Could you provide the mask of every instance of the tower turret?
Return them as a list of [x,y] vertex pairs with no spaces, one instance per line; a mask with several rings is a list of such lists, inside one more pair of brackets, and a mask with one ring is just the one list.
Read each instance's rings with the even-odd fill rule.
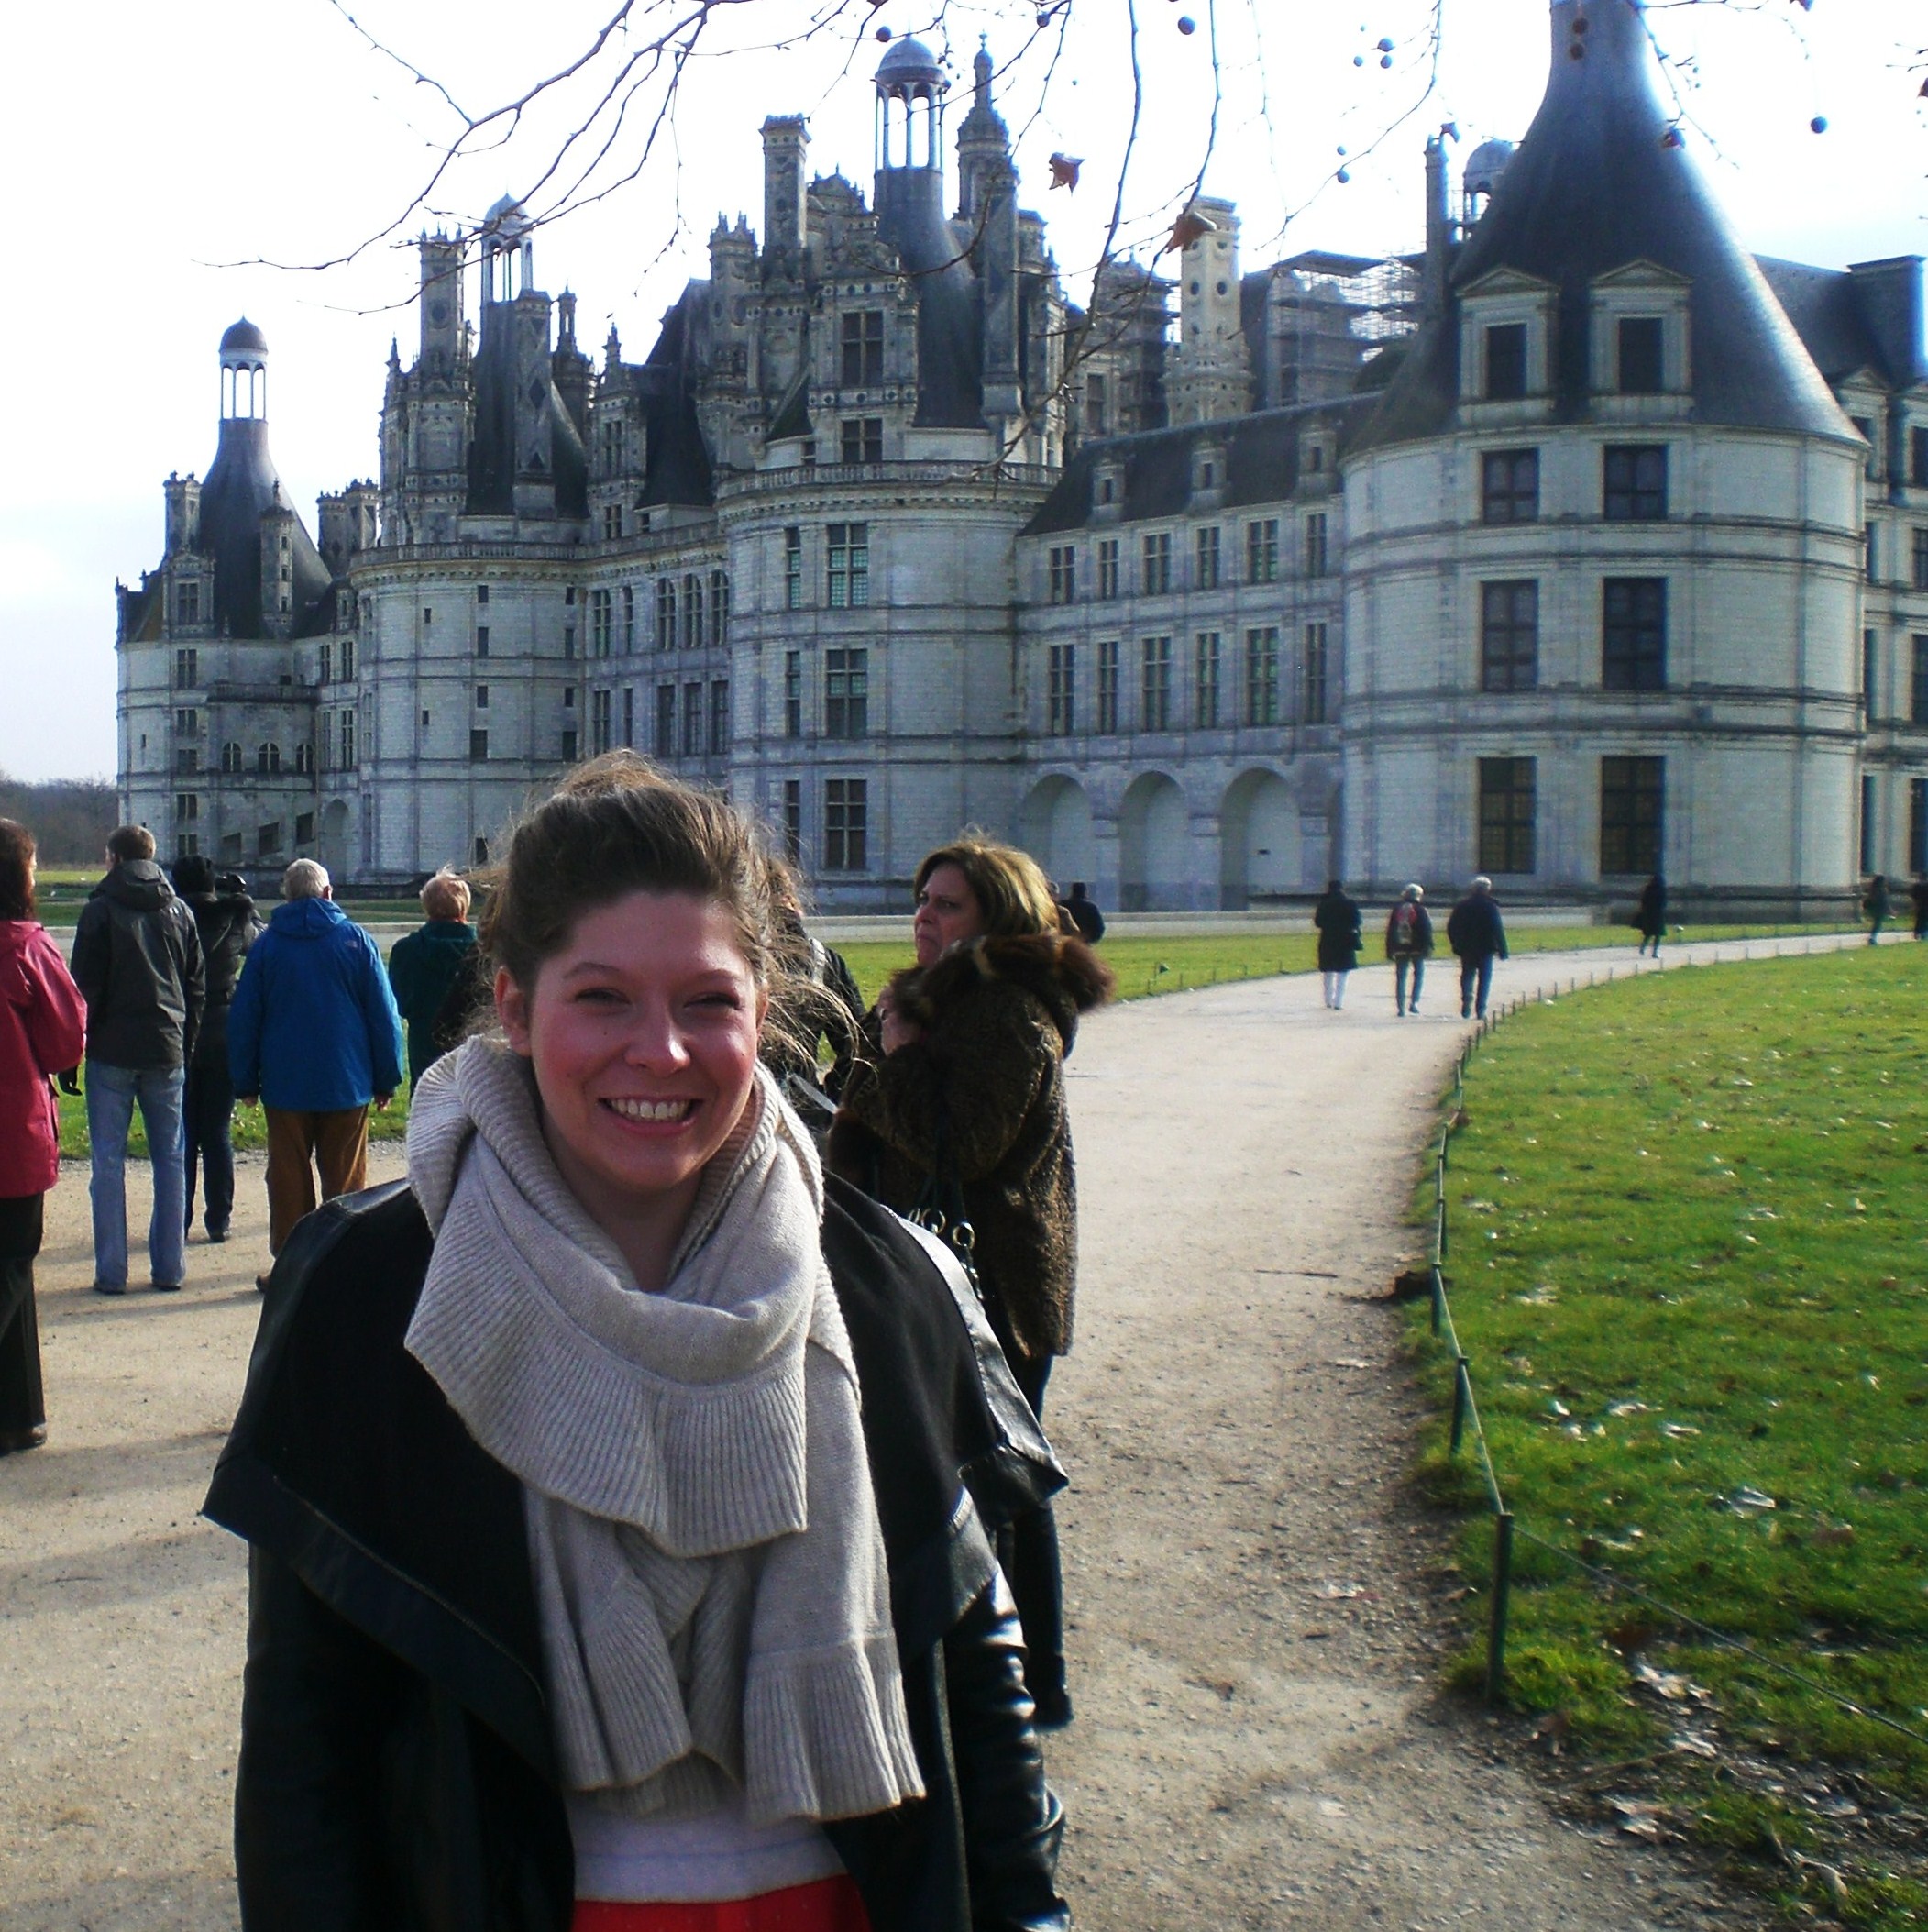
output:
[[762,125],[765,183],[764,248],[766,255],[791,260],[802,247],[806,225],[804,165],[809,138],[806,120],[800,116],[771,116]]
[[452,372],[464,354],[463,276],[465,243],[459,236],[451,237],[438,231],[434,237],[424,234],[417,241],[420,278],[420,366],[423,373],[446,374]]
[[268,346],[262,331],[244,316],[224,332],[219,348],[221,381],[220,420],[266,420],[267,412],[267,368]]
[[1242,331],[1238,256],[1238,221],[1232,202],[1202,197],[1194,202],[1189,212],[1202,226],[1183,248],[1180,338],[1169,388],[1171,420],[1176,425],[1220,420],[1245,413],[1250,406],[1250,357]]

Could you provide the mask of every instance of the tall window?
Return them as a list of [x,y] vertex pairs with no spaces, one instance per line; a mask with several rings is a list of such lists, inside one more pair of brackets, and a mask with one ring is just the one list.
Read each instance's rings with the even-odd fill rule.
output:
[[1536,448],[1488,451],[1482,457],[1482,521],[1491,525],[1537,521],[1539,513],[1539,451]]
[[693,573],[685,577],[683,586],[683,642],[686,649],[700,648],[704,641],[703,609],[703,579]]
[[1603,685],[1612,690],[1659,690],[1667,687],[1667,583],[1665,579],[1605,579],[1603,593]]
[[1537,580],[1485,581],[1482,586],[1482,689],[1487,691],[1507,691],[1534,689],[1537,682]]
[[1610,446],[1603,451],[1603,510],[1607,520],[1634,521],[1664,520],[1668,513],[1668,452],[1665,446]]
[[684,683],[683,690],[681,745],[683,756],[689,759],[700,756],[703,746],[704,688],[700,681],[692,680]]
[[800,526],[788,526],[785,531],[784,568],[785,577],[785,608],[791,610],[802,609],[804,582],[802,534]]
[[711,757],[721,757],[727,754],[729,738],[729,683],[727,679],[712,679],[710,686],[709,734],[708,751]]
[[1303,723],[1323,723],[1328,721],[1328,625],[1323,621],[1306,624],[1305,635]]
[[591,591],[590,602],[591,626],[590,655],[599,657],[607,657],[611,652],[611,592],[605,588]]
[[656,715],[654,743],[655,756],[661,760],[668,760],[674,757],[677,695],[675,684],[660,682],[656,689]]
[[177,822],[198,821],[200,801],[198,794],[188,793],[175,795],[175,815]]
[[1484,331],[1485,368],[1484,396],[1489,400],[1500,401],[1521,400],[1526,395],[1527,364],[1527,327],[1522,323],[1490,326]]
[[731,595],[729,576],[725,570],[716,568],[710,576],[711,641],[713,647],[722,648],[727,642]]
[[1219,526],[1200,527],[1195,534],[1195,589],[1208,590],[1218,587],[1221,574],[1221,542]]
[[1254,584],[1270,583],[1277,580],[1279,569],[1279,525],[1277,518],[1252,521],[1246,525],[1248,581]]
[[[490,626],[487,624],[477,624],[475,632],[475,653],[478,657],[486,658],[490,655]],[[631,593],[625,592],[626,597]]]
[[599,755],[609,750],[611,743],[611,693],[606,690],[595,690],[590,692],[590,747],[592,755]]
[[1118,729],[1119,645],[1117,640],[1106,640],[1097,644],[1096,711],[1096,730],[1101,734],[1116,734]]
[[622,743],[625,748],[634,749],[635,740],[635,690],[633,686],[624,687],[622,694]]
[[1212,729],[1221,723],[1222,647],[1220,632],[1197,633],[1195,646],[1195,718],[1198,729]]
[[1911,638],[1911,723],[1919,725],[1928,725],[1928,634],[1914,634]]
[[1163,731],[1170,728],[1172,673],[1172,640],[1169,635],[1146,637],[1141,640],[1141,690],[1140,728],[1146,731]]
[[324,641],[318,647],[318,681],[325,685],[332,682],[332,646]]
[[822,865],[825,871],[863,871],[867,864],[867,779],[832,778],[825,781]]
[[1928,870],[1928,779],[1915,778],[1910,781],[1909,847],[1908,865],[1910,871],[1918,875]]
[[674,650],[676,643],[677,594],[674,580],[666,576],[656,580],[656,645],[659,651]]
[[1250,726],[1269,726],[1279,723],[1280,695],[1279,665],[1279,633],[1276,626],[1249,628],[1246,633],[1245,668],[1245,720]]
[[199,710],[194,707],[180,707],[175,710],[174,716],[175,730],[178,735],[198,736],[201,729]]
[[1049,602],[1054,604],[1069,604],[1075,600],[1075,546],[1052,546],[1049,552],[1048,580]]
[[867,735],[867,647],[831,647],[824,654],[825,737],[835,740],[859,739]]
[[869,600],[868,551],[868,525],[863,523],[828,524],[826,538],[827,568],[827,601],[832,609],[867,606]]
[[801,652],[795,650],[785,652],[784,686],[784,735],[794,740],[802,736],[802,682]]
[[340,677],[343,681],[352,681],[356,675],[356,646],[353,638],[346,638],[341,641],[339,652],[339,668]]
[[1928,591],[1928,526],[1918,525],[1911,528],[1911,542],[1912,588],[1918,591]]
[[229,741],[223,744],[220,757],[220,768],[223,773],[238,774],[245,769],[245,756],[242,746],[238,742]]
[[470,727],[468,756],[471,762],[485,762],[489,757],[490,731],[485,727]]
[[1530,874],[1536,870],[1537,764],[1536,758],[1499,757],[1478,760],[1479,802],[1479,869],[1491,874]]
[[1100,599],[1114,600],[1120,594],[1119,541],[1116,538],[1100,540],[1097,546],[1098,570],[1097,594]]
[[840,424],[840,458],[847,465],[881,463],[883,459],[883,421],[882,417],[868,416],[858,418],[843,418]]
[[1873,723],[1878,715],[1878,665],[1877,634],[1873,628],[1865,628],[1862,635],[1862,682],[1865,715],[1868,722]]
[[841,318],[842,386],[845,388],[877,387],[884,382],[884,312],[876,310],[844,314]]
[[270,741],[258,747],[256,763],[257,774],[269,775],[278,775],[281,768],[281,752],[278,743]]
[[1320,577],[1327,573],[1328,566],[1328,519],[1326,513],[1314,513],[1305,519],[1305,570],[1307,577]]
[[633,586],[625,584],[621,590],[622,608],[622,650],[625,655],[633,653],[635,647],[635,595]]
[[[175,771],[182,773],[191,773],[199,770],[199,753],[196,747],[176,747],[175,757]],[[265,763],[258,767],[264,772],[269,768]],[[275,769],[279,768],[277,753],[277,764]],[[267,747],[263,747],[264,756]]]
[[604,504],[602,512],[602,535],[607,542],[618,539],[622,535],[622,507],[620,502],[611,502]]
[[1171,587],[1172,536],[1168,531],[1145,535],[1142,540],[1142,590],[1145,594],[1167,593]]
[[1100,438],[1107,434],[1107,396],[1105,377],[1096,373],[1087,373],[1085,387],[1085,429],[1088,436]]
[[1913,488],[1928,488],[1928,427],[1915,426],[1909,430],[1909,483]]
[[342,765],[346,767],[353,767],[358,764],[358,748],[357,711],[349,707],[339,712],[338,722]]
[[1877,786],[1874,775],[1865,774],[1861,778],[1860,792],[1859,838],[1858,867],[1862,873],[1872,873],[1878,867],[1877,811]]
[[186,580],[178,584],[176,593],[176,623],[183,626],[198,624],[200,620],[200,585],[198,580]]
[[1047,668],[1047,734],[1052,736],[1070,736],[1075,730],[1075,646],[1071,644],[1054,644],[1048,646]]
[[1876,524],[1869,522],[1864,525],[1864,573],[1866,580],[1870,584],[1878,583],[1878,532]]
[[783,780],[781,802],[781,827],[786,857],[794,865],[800,865],[802,855],[802,787],[800,779]]
[[1663,323],[1657,317],[1621,318],[1617,324],[1618,388],[1625,394],[1653,394],[1661,392],[1664,387]]
[[1601,831],[1600,841],[1600,870],[1603,875],[1657,873],[1661,869],[1662,834],[1666,759],[1655,756],[1603,756],[1600,767]]
[[490,705],[490,687],[487,684],[478,684],[475,688],[474,702],[477,709],[487,709]]
[[177,648],[175,655],[175,683],[178,688],[192,689],[198,686],[198,650],[194,646]]
[[[335,762],[335,745],[334,713],[324,709],[318,714],[318,736],[320,766],[325,770],[333,769]],[[222,768],[226,771],[228,767],[224,755]]]

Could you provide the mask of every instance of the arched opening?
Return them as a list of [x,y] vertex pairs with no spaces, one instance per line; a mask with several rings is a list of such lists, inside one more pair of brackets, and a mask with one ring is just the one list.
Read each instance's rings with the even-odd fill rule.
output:
[[1096,845],[1089,798],[1081,786],[1069,777],[1055,775],[1042,779],[1024,800],[1019,815],[1018,839],[1062,890],[1068,890],[1073,882],[1094,880],[1096,868]]
[[1188,864],[1186,814],[1183,796],[1173,779],[1162,773],[1147,773],[1135,779],[1126,793],[1119,811],[1120,911],[1186,910],[1192,898]]
[[320,815],[319,860],[337,878],[348,865],[348,808],[347,802],[338,799],[328,802]]
[[1274,771],[1261,769],[1244,772],[1228,787],[1221,807],[1221,906],[1227,910],[1242,910],[1254,903],[1277,899],[1301,890],[1301,852],[1298,810],[1291,787]]

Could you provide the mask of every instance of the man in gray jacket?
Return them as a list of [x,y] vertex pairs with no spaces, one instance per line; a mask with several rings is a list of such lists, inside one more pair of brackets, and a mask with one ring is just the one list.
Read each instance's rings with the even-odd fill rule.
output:
[[128,1264],[124,1165],[134,1110],[139,1109],[149,1149],[154,1186],[149,1242],[152,1286],[161,1291],[178,1290],[183,1284],[185,1202],[182,1106],[185,1068],[192,1057],[204,1001],[204,959],[195,921],[154,860],[155,840],[143,826],[120,826],[108,837],[106,874],[94,890],[78,921],[71,969],[87,1004],[86,1104],[92,1154],[91,1193],[96,1292],[117,1296],[127,1292]]

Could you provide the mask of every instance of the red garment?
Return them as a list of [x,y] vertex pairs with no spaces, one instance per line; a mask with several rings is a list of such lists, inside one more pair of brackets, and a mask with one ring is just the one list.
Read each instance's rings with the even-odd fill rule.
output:
[[84,1053],[85,1006],[56,944],[38,922],[0,919],[0,1199],[48,1192],[58,1179],[58,1112],[50,1076],[79,1065]]
[[706,1903],[626,1903],[577,1901],[571,1932],[869,1932],[869,1919],[854,1880],[842,1875],[738,1901]]

